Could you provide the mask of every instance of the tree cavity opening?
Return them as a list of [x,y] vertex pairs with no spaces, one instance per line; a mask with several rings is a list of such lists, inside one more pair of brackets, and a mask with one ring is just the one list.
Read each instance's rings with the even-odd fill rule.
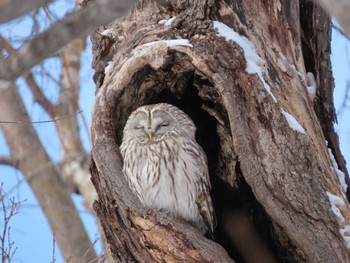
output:
[[240,254],[227,235],[227,230],[222,225],[228,213],[244,213],[258,231],[258,235],[263,239],[265,244],[269,243],[270,249],[277,251],[274,245],[272,226],[264,210],[255,198],[249,186],[245,181],[240,169],[239,157],[235,155],[227,113],[220,96],[214,85],[202,74],[193,68],[174,72],[174,65],[169,65],[161,70],[155,70],[148,65],[134,73],[131,80],[116,99],[114,113],[114,124],[118,146],[121,144],[123,129],[127,119],[133,110],[143,105],[159,103],[169,103],[183,110],[194,122],[197,128],[196,137],[197,141],[202,147],[206,153],[212,187],[211,195],[218,221],[218,225],[215,234],[215,240],[222,245],[236,262],[242,262]]

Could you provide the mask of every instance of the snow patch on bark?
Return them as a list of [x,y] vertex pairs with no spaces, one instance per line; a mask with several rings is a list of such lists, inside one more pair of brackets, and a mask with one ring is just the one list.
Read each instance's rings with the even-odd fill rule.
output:
[[345,227],[340,228],[340,232],[342,236],[346,242],[347,243],[347,247],[350,248],[350,226],[348,225],[343,226]]
[[173,16],[175,17],[171,17],[170,19],[163,19],[158,22],[158,24],[163,25],[167,27],[171,27],[171,26],[173,22],[176,18],[176,16]]
[[334,195],[327,191],[326,193],[328,197],[331,204],[331,208],[333,213],[337,216],[341,223],[345,221],[345,219],[342,214],[339,208],[338,207],[345,205],[344,200],[341,198],[335,195]]
[[316,95],[316,89],[317,89],[315,77],[314,77],[313,73],[309,72],[307,72],[307,89],[309,96],[311,100],[315,100],[314,99]]
[[104,36],[109,36],[112,32],[112,30],[111,29],[107,29],[105,30],[100,34]]
[[[336,172],[337,175],[341,186],[345,193],[347,192],[347,189],[348,187],[345,180],[345,174],[340,170],[338,165],[332,152],[330,148],[328,148],[328,150],[329,156],[332,162],[333,166],[331,169]],[[328,147],[328,143],[327,141],[327,145]]]
[[298,76],[302,78],[300,79],[304,79],[304,77],[302,73],[296,69],[295,65],[291,64],[288,65],[298,74],[296,75],[300,75]]
[[[331,204],[331,209],[335,216],[339,219],[340,223],[342,223],[346,220],[345,219],[340,210],[339,207],[343,206],[347,206],[346,205],[343,199],[335,195],[334,195],[327,191],[326,193],[328,197]],[[350,248],[350,226],[346,224],[341,227],[340,227],[339,231],[346,243],[348,248]]]
[[264,86],[269,95],[271,96],[274,102],[278,102],[277,101],[271,90],[270,86],[266,82],[263,77],[261,66],[265,64],[265,62],[257,53],[254,45],[249,39],[244,36],[240,35],[231,28],[224,24],[218,21],[213,21],[213,26],[218,32],[218,36],[224,37],[226,41],[232,41],[238,44],[243,50],[247,65],[246,68],[246,72],[249,74],[257,74]]
[[304,129],[300,123],[298,122],[294,116],[287,112],[282,109],[280,111],[284,116],[287,121],[288,124],[290,128],[298,132],[306,134],[305,130]]
[[111,70],[113,67],[113,63],[114,62],[110,61],[108,63],[107,61],[107,66],[105,67],[104,72],[106,74],[111,71]]
[[300,80],[304,80],[304,77],[302,73],[298,70],[297,69],[295,65],[290,63],[287,57],[283,55],[280,55],[280,57],[295,73],[302,79]]
[[178,46],[184,46],[193,47],[193,46],[189,41],[188,39],[174,39],[172,40],[161,40],[147,43],[142,45],[143,46],[150,46],[155,45],[159,43],[164,43],[168,45],[169,47]]

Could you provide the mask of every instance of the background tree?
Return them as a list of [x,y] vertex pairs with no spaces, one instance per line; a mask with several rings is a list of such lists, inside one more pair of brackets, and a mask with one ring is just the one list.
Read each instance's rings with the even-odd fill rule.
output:
[[[346,171],[333,130],[334,113],[329,55],[330,21],[322,10],[310,2],[291,3],[277,2],[273,4],[196,1],[170,1],[163,7],[151,1],[143,1],[124,18],[94,32],[95,27],[107,23],[129,9],[136,1],[123,1],[101,0],[84,3],[84,9],[74,11],[56,23],[56,17],[50,6],[58,1],[0,1],[0,22],[5,22],[29,12],[33,19],[33,33],[28,41],[19,46],[13,39],[1,38],[1,49],[4,56],[0,62],[1,92],[0,113],[1,127],[11,151],[10,155],[0,157],[1,163],[20,169],[30,184],[47,216],[64,256],[75,261],[86,253],[84,261],[95,257],[76,210],[70,199],[69,192],[78,192],[83,195],[88,209],[95,198],[87,170],[88,155],[81,142],[78,121],[80,109],[78,101],[80,61],[85,44],[84,38],[71,41],[90,32],[93,36],[95,54],[95,79],[98,90],[97,105],[106,102],[103,107],[95,106],[94,133],[94,161],[92,169],[101,200],[96,206],[116,257],[143,261],[164,259],[202,261],[211,257],[229,260],[226,253],[216,244],[204,238],[182,222],[175,222],[162,214],[146,213],[128,191],[120,174],[121,164],[115,142],[120,143],[122,126],[131,110],[139,105],[150,102],[167,101],[178,105],[194,119],[199,128],[198,136],[209,158],[217,212],[221,219],[215,240],[222,245],[236,261],[254,261],[255,257],[271,262],[273,257],[282,262],[297,261],[317,262],[337,259],[341,261],[346,259],[346,245],[343,238],[347,238],[348,205],[334,172]],[[59,165],[48,154],[48,147],[40,141],[22,101],[15,81],[21,75],[36,100],[54,122],[62,149]],[[60,92],[54,99],[50,98],[38,79],[36,64],[51,55],[61,60],[61,76],[56,78]],[[312,103],[305,92],[307,71],[314,72],[317,84],[317,97]],[[142,44],[162,39],[166,40],[185,37],[189,42],[155,44],[148,47]],[[228,29],[219,23],[224,23],[241,34],[236,38],[215,30]],[[43,12],[50,22],[39,31],[37,17]],[[332,156],[324,143],[326,137],[337,163],[331,162]],[[347,33],[347,20],[339,19]],[[312,226],[318,231],[305,237]],[[331,206],[338,214],[338,220],[330,211]],[[301,125],[296,126],[287,122],[295,120]],[[246,254],[245,244],[253,245]],[[212,20],[220,21],[213,29]],[[51,77],[53,72],[41,71]],[[54,53],[64,46],[58,56]],[[169,243],[175,249],[169,252]],[[315,243],[318,236],[322,242]],[[174,16],[176,20],[166,20]]]
[[[60,60],[61,66],[60,75],[55,71],[45,70],[45,66],[39,71],[34,69],[24,72],[22,76],[34,99],[46,112],[50,119],[33,123],[25,107],[16,82],[12,81],[2,81],[0,115],[2,131],[10,151],[10,156],[1,156],[1,163],[9,165],[21,171],[34,193],[46,216],[64,257],[74,262],[80,260],[88,262],[97,257],[76,208],[69,195],[73,192],[80,193],[83,197],[87,208],[92,213],[92,203],[96,197],[95,191],[91,183],[88,169],[89,155],[83,147],[78,122],[81,111],[79,107],[80,73],[80,66],[81,54],[85,47],[85,37],[73,40],[74,35],[66,37],[65,42],[71,41],[59,53],[57,60]],[[15,70],[24,70],[20,67],[33,63],[33,55],[37,52],[35,60],[45,55],[45,50],[40,47],[40,38],[46,35],[51,43],[59,43],[58,39],[63,40],[56,33],[72,29],[52,26],[46,33],[38,34],[45,25],[43,16],[52,23],[59,14],[52,11],[51,6],[47,5],[39,7],[35,1],[28,1],[21,7],[28,12],[33,10],[30,14],[33,27],[30,37],[34,37],[34,41],[25,43],[21,46],[28,51],[19,57],[20,62]],[[48,147],[43,144],[34,128],[34,124],[54,122],[61,147],[61,158],[58,166],[53,158],[48,155]],[[0,41],[1,50],[4,55],[2,62],[8,57],[17,56],[17,50],[12,46],[17,44],[12,38],[6,39],[1,36]],[[12,19],[24,13],[16,13],[16,7],[13,12],[9,12],[16,3],[1,3],[5,6],[3,19]],[[53,96],[41,86],[43,83],[52,85],[52,81],[57,89]],[[78,10],[71,15],[76,18],[77,14],[81,16]],[[82,118],[85,125],[83,129],[88,132],[86,121]],[[51,81],[37,81],[43,79],[51,79]],[[56,37],[52,37],[49,30],[54,33]],[[47,45],[47,49],[55,45]]]
[[[88,156],[81,143],[77,122],[78,122],[76,113],[78,112],[77,95],[79,88],[79,71],[80,57],[85,40],[80,39],[70,43],[60,54],[63,62],[62,75],[60,85],[60,94],[58,103],[54,103],[48,99],[42,91],[31,72],[28,72],[23,76],[35,99],[46,111],[55,123],[62,147],[62,161],[59,166],[55,165],[48,155],[44,146],[40,141],[24,105],[15,82],[2,82],[0,117],[2,121],[1,127],[7,143],[10,149],[11,155],[7,158],[2,158],[10,165],[20,170],[24,175],[34,193],[48,220],[63,254],[68,259],[75,261],[86,256],[84,260],[91,260],[96,257],[92,245],[70,196],[70,192],[75,191],[82,193],[86,199],[87,207],[91,207],[92,202],[95,198],[94,191],[89,179],[88,166]],[[2,38],[3,47],[9,52],[13,51],[11,46]],[[67,188],[64,183],[70,183],[71,189]]]

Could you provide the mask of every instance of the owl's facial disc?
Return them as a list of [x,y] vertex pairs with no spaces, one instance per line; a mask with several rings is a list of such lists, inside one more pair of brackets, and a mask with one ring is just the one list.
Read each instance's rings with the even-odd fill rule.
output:
[[146,115],[146,111],[136,115],[135,121],[133,126],[137,136],[136,136],[140,143],[152,143],[157,142],[163,139],[163,137],[169,130],[173,129],[174,123],[175,125],[175,120],[168,113],[159,111],[155,111],[153,112],[149,112]]

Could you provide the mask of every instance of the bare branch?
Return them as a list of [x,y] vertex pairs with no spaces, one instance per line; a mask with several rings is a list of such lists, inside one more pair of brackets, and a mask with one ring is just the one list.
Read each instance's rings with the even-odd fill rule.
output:
[[54,118],[51,120],[33,121],[1,121],[0,119],[0,124],[30,124],[28,123],[35,124],[42,123],[57,122],[64,119],[77,115],[83,112],[83,110],[81,110],[73,114],[70,114],[55,118]]
[[55,253],[56,241],[54,233],[53,235],[53,246],[52,259],[51,263],[55,263],[56,261],[55,257]]
[[0,37],[0,49],[4,49],[10,53],[14,51],[14,50],[11,44],[7,42],[7,40],[1,36]]
[[11,263],[14,256],[18,247],[14,247],[14,243],[15,242],[11,241],[10,232],[11,228],[9,224],[11,220],[15,215],[19,213],[19,209],[18,208],[20,204],[25,201],[16,202],[14,198],[8,198],[9,205],[5,203],[6,195],[3,190],[3,184],[0,184],[0,204],[1,206],[0,211],[2,211],[3,227],[2,231],[0,234],[0,246],[1,262],[4,263],[6,262]]
[[[26,72],[23,76],[27,84],[31,91],[35,101],[40,104],[51,117],[54,118],[56,110],[54,105],[48,100],[36,82],[31,72]],[[15,50],[12,46],[6,39],[1,36],[0,37],[0,49],[2,48],[4,49],[11,54],[15,52]]]
[[1,1],[0,2],[0,23],[3,23],[24,15],[32,10],[40,7],[46,5],[52,1],[53,0],[25,0],[27,1],[19,0],[3,0]]
[[348,36],[350,36],[350,15],[349,17],[350,11],[350,0],[335,0],[337,1],[331,0],[314,0],[314,1],[322,6],[330,15],[335,17],[338,22],[339,22],[343,29],[343,32]]
[[15,167],[16,166],[14,160],[11,158],[7,156],[0,156],[0,164],[7,165]]
[[350,36],[346,35],[346,34],[343,29],[340,28],[334,24],[333,23],[332,28],[338,32],[349,41],[350,41]]
[[50,102],[44,94],[38,85],[34,78],[32,72],[28,72],[23,75],[23,76],[27,84],[27,85],[30,89],[34,98],[35,102],[39,103],[52,118],[54,117],[56,113],[56,109],[55,105]]
[[345,93],[343,97],[343,99],[341,105],[337,111],[337,115],[339,115],[345,108],[349,107],[350,95],[350,81],[347,81],[345,89]]
[[121,1],[109,0],[100,0],[90,4],[85,8],[75,11],[68,15],[62,20],[58,22],[47,31],[39,35],[30,42],[24,44],[14,53],[0,63],[0,79],[9,80],[14,80],[35,65],[39,63],[44,59],[50,56],[56,52],[61,48],[74,39],[90,33],[97,27],[106,24],[122,15],[133,5],[139,1],[133,0],[125,0]]
[[[32,124],[24,125],[18,125],[14,129],[12,125],[0,124],[9,148],[14,159],[18,160],[18,168],[23,174],[37,198],[38,202],[43,209],[50,225],[57,238],[57,241],[64,256],[72,256],[72,261],[77,262],[90,246],[90,241],[70,196],[54,164],[43,147]],[[30,119],[24,105],[15,82],[3,82],[1,87],[0,106],[0,119],[9,119],[21,121],[25,123],[30,123]],[[93,259],[96,255],[92,251],[89,256]],[[35,177],[33,172],[35,170]]]
[[[91,211],[93,202],[96,198],[95,190],[91,182],[88,167],[88,155],[83,147],[80,135],[80,128],[77,116],[66,121],[56,125],[58,135],[62,149],[62,158],[70,161],[62,163],[61,170],[61,174],[68,183],[72,190],[82,194],[87,209]],[[60,54],[62,65],[60,84],[60,91],[59,100],[57,106],[58,110],[57,110],[60,115],[68,115],[80,110],[78,101],[80,86],[80,80],[79,76],[81,63],[80,65],[82,51],[85,49],[85,38],[78,38],[65,46],[62,50]],[[70,133],[66,133],[69,129]]]

